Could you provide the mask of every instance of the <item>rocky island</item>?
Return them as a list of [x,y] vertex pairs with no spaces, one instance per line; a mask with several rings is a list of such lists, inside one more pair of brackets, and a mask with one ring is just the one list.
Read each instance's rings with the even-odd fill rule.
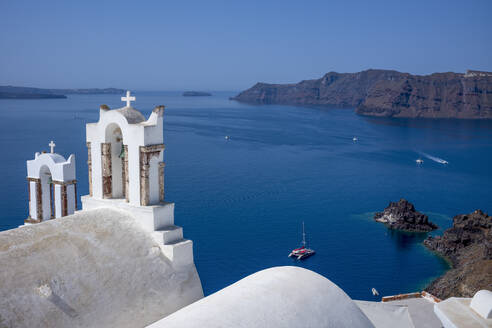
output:
[[32,88],[28,87],[6,86],[0,86],[0,99],[62,99],[67,98],[66,95],[69,94],[123,94],[125,90],[113,88],[107,88],[101,89],[97,88],[81,89],[52,89]]
[[4,92],[0,91],[0,99],[65,99],[68,97],[67,96],[60,94],[38,93],[26,93],[8,92]]
[[404,199],[401,199],[397,202],[390,202],[383,212],[379,212],[375,213],[374,218],[375,221],[384,223],[389,229],[402,230],[412,232],[428,232],[437,229],[438,226],[428,220],[428,216],[416,210],[413,204]]
[[436,73],[429,75],[414,75],[391,70],[380,70],[371,69],[356,73],[345,73],[329,72],[319,79],[305,80],[295,84],[275,84],[259,83],[230,99],[242,102],[261,104],[284,104],[288,105],[331,106],[356,108],[356,113],[361,115],[387,117],[428,118],[492,119],[492,73],[468,70],[466,74],[458,73]]
[[212,94],[207,92],[195,91],[185,91],[182,95],[186,97],[208,96],[212,96]]
[[492,289],[492,217],[480,210],[477,210],[470,214],[458,215],[453,218],[453,226],[445,231],[442,236],[434,237],[429,237],[424,241],[424,245],[430,249],[449,259],[454,267],[446,273],[432,282],[426,289],[430,293],[443,299],[453,296],[466,297],[471,297],[480,289]]

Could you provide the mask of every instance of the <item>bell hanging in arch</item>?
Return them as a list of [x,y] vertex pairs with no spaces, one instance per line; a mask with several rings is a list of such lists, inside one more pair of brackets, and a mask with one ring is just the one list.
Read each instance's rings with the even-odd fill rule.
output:
[[125,155],[125,149],[123,143],[121,146],[121,151],[119,157],[119,158],[124,159]]

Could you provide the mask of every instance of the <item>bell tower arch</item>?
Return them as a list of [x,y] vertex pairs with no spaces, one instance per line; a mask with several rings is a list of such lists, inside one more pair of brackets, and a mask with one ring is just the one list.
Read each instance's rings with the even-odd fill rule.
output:
[[90,195],[82,196],[82,205],[84,210],[102,207],[116,207],[130,213],[142,226],[146,230],[152,233],[165,255],[176,265],[189,265],[193,263],[193,254],[192,241],[183,239],[183,228],[174,225],[174,203],[165,201],[164,174],[164,159],[163,124],[164,106],[156,106],[147,120],[138,110],[131,106],[131,102],[136,100],[128,91],[126,97],[122,97],[122,101],[126,101],[126,107],[111,110],[106,104],[100,107],[99,122],[86,124],[86,138],[88,151],[89,185]]
[[[112,110],[103,104],[100,108],[100,117],[98,123],[89,123],[86,128],[87,136],[90,196],[96,199],[119,199],[136,206],[157,205],[164,200],[164,179],[159,176],[164,174],[163,167],[164,167],[163,120],[164,106],[156,106],[147,120],[139,111],[130,106]],[[129,102],[136,99],[128,95],[121,99]]]
[[34,159],[27,161],[27,172],[29,203],[29,217],[25,220],[25,224],[30,224],[42,222],[50,219],[63,217],[74,213],[77,207],[77,199],[75,155],[71,154],[67,160],[62,156],[54,152],[55,143],[52,140],[49,145],[52,148],[50,153],[45,152],[41,153],[37,152]]

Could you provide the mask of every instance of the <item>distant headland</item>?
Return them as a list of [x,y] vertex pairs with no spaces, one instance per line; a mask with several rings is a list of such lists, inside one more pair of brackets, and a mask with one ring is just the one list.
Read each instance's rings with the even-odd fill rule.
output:
[[78,89],[47,89],[26,87],[10,86],[0,86],[0,99],[60,99],[67,98],[66,95],[71,94],[124,94],[124,89],[109,88],[99,89],[100,88]]
[[246,103],[320,106],[355,107],[356,113],[361,115],[385,117],[428,118],[492,119],[492,72],[485,72],[468,70],[466,74],[458,73],[437,73],[422,76],[390,70],[379,70],[371,69],[356,73],[345,73],[329,72],[319,79],[305,80],[295,84],[276,84],[258,83],[230,99]]
[[189,97],[212,96],[212,94],[207,92],[197,91],[187,91],[183,92],[182,96]]

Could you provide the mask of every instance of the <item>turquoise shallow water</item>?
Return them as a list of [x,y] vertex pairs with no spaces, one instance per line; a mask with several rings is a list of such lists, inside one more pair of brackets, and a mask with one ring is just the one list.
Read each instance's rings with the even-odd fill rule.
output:
[[[176,92],[137,92],[136,106],[147,116],[155,105],[166,104],[165,125],[166,199],[176,203],[176,224],[184,227],[185,237],[193,239],[196,264],[206,295],[266,267],[282,265],[300,265],[324,275],[339,285],[353,298],[372,300],[370,290],[373,286],[383,295],[415,291],[447,269],[447,263],[420,245],[426,234],[395,233],[372,221],[372,213],[384,208],[390,200],[408,199],[442,228],[438,233],[451,225],[452,216],[479,208],[490,212],[492,208],[490,193],[492,156],[492,122],[447,120],[374,119],[357,116],[351,110],[272,106],[250,106],[227,100],[233,93],[218,93],[212,97],[182,97]],[[57,143],[56,151],[66,156],[71,152],[76,153],[80,195],[88,190],[84,123],[97,121],[99,105],[105,103],[113,108],[122,106],[118,95],[90,95],[51,100],[0,100],[0,169],[3,185],[0,189],[0,230],[19,226],[27,215],[26,160],[31,159],[36,151],[47,150],[51,138]],[[318,253],[302,263],[287,258],[290,250],[299,244],[303,219],[310,244]],[[423,153],[449,161],[449,165],[442,165],[426,157]],[[421,156],[425,162],[420,167],[415,160]],[[353,135],[360,140],[352,142]]]

